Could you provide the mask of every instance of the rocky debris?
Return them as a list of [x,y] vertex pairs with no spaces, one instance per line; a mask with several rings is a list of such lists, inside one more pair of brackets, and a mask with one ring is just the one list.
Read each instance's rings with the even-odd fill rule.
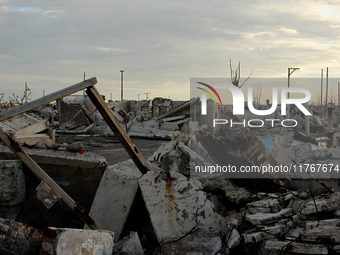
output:
[[229,230],[226,219],[214,211],[214,206],[205,193],[200,182],[194,179],[188,179],[179,173],[171,172],[155,172],[150,172],[142,176],[139,180],[139,184],[145,204],[150,216],[151,222],[158,240],[161,244],[179,239],[191,232],[195,228],[204,226],[213,228],[218,231],[223,230],[226,234]]
[[55,140],[55,135],[54,130],[49,129],[49,122],[45,120],[42,121],[27,114],[23,114],[0,122],[0,127],[5,131],[17,142],[21,142],[26,144],[30,146],[34,145],[39,142],[42,142],[48,146],[51,147]]
[[250,203],[247,204],[247,206],[248,212],[253,214],[258,213],[268,213],[273,212],[271,213],[276,213],[278,212],[280,208],[280,204],[278,200],[276,199],[268,199],[266,200],[262,200]]
[[336,244],[340,244],[340,234],[339,236],[340,231],[340,227],[332,226],[319,226],[319,227],[311,229],[306,230],[302,233],[301,237],[302,241],[320,243],[327,243],[327,244],[331,243]]
[[318,199],[316,200],[314,205],[314,201],[311,201],[306,204],[305,208],[302,209],[301,214],[306,215],[314,214],[318,212],[319,213],[326,211],[335,211],[339,209],[340,207],[340,193],[337,193],[329,195],[329,198]]
[[122,254],[127,255],[144,255],[144,251],[143,249],[137,232],[130,232],[130,235],[125,237],[122,239],[116,244],[115,245],[113,249],[113,255],[118,255]]
[[31,255],[35,254],[39,254],[39,252],[42,240],[42,231],[39,230],[25,224],[20,223],[13,220],[0,218],[0,254],[17,254],[26,255],[31,254]]
[[276,254],[280,255],[281,251],[286,252],[283,254],[319,254],[329,254],[328,247],[324,245],[311,244],[305,243],[300,243],[285,241],[278,241],[268,240],[264,242],[263,248],[264,252],[268,252],[265,254],[271,254],[276,255]]
[[87,254],[90,255],[112,255],[114,243],[113,241],[114,233],[110,231],[98,230],[90,230],[68,229],[56,228],[50,227],[44,229],[44,235],[42,245],[42,250],[44,254],[51,255]]
[[[185,255],[196,254],[208,255],[212,254],[216,254],[223,251],[225,236],[222,232],[218,232],[214,230],[208,229],[197,228],[190,234],[185,236],[179,240],[175,242],[171,242],[160,247],[160,253],[166,255],[172,255],[181,254]],[[233,242],[235,242],[235,238],[232,238]]]
[[195,164],[200,165],[206,165],[207,163],[204,158],[203,158],[183,143],[176,140],[163,144],[153,155],[148,158],[149,161],[158,163],[162,170],[169,172],[178,172],[187,176],[189,176],[190,164],[194,162]]
[[102,227],[107,230],[112,230],[115,234],[115,241],[118,241],[123,230],[127,218],[134,201],[138,187],[138,179],[140,178],[141,174],[139,170],[131,159],[108,167],[102,178],[97,191],[89,215]]
[[205,179],[201,180],[204,189],[207,193],[216,194],[226,199],[230,202],[234,204],[243,204],[250,201],[251,199],[252,194],[244,188],[240,188],[236,185],[227,179],[225,178],[216,178],[212,179]]
[[278,222],[281,218],[285,217],[289,217],[293,215],[293,210],[290,208],[287,208],[283,209],[277,213],[263,213],[247,214],[245,220],[254,225],[264,225],[273,223]]

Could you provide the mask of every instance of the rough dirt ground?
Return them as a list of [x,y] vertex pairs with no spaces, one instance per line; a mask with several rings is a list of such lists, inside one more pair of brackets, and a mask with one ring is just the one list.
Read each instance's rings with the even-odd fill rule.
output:
[[[93,152],[104,157],[109,165],[115,164],[126,160],[130,159],[129,155],[116,137],[107,137],[84,135],[77,135],[61,134],[57,134],[56,137],[56,143],[66,143],[79,142],[77,141],[83,142],[84,150],[87,151]],[[136,138],[131,138],[144,158],[146,159],[153,154],[153,152],[157,150],[161,144],[168,142],[167,140],[156,140]]]

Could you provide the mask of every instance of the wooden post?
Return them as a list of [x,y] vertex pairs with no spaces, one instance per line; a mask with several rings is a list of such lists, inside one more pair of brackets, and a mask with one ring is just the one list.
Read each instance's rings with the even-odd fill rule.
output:
[[0,114],[0,121],[16,116],[31,110],[38,107],[42,105],[45,105],[53,101],[66,96],[70,94],[74,93],[88,87],[92,86],[97,83],[97,80],[94,76],[93,78],[83,81],[73,85],[61,90],[55,92],[48,95],[27,103],[13,108],[6,111]]
[[121,126],[116,118],[112,113],[95,87],[91,86],[86,91],[86,92],[91,100],[103,117],[109,126],[123,146],[143,175],[150,170],[148,165],[146,161],[141,154],[131,139],[125,131]]
[[19,157],[24,164],[41,180],[42,180],[68,205],[75,213],[78,217],[82,220],[92,229],[99,229],[95,222],[82,207],[75,202],[48,174],[42,169],[40,167],[30,156],[26,154],[17,143],[0,128],[0,136],[1,140],[5,143],[16,156]]

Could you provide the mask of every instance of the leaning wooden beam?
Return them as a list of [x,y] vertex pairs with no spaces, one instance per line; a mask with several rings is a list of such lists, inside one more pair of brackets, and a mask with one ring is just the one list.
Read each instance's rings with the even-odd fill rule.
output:
[[97,83],[97,79],[94,77],[87,80],[78,83],[63,89],[50,94],[35,100],[27,103],[20,106],[15,107],[6,111],[1,114],[0,115],[0,121],[16,116],[36,108],[43,105],[47,104],[53,101],[86,88],[92,86]]
[[200,98],[198,97],[193,99],[192,99],[188,102],[187,102],[180,106],[160,116],[156,118],[155,119],[155,120],[159,120],[167,117],[175,113],[184,109],[194,103]]
[[0,137],[2,141],[6,144],[17,157],[19,157],[24,164],[40,179],[44,181],[65,203],[73,210],[78,217],[92,229],[99,229],[95,222],[82,207],[75,202],[58,184],[54,182],[54,180],[28,155],[21,148],[15,141],[0,128]]
[[119,140],[134,162],[141,172],[143,174],[150,170],[148,164],[126,132],[121,126],[116,118],[108,107],[96,88],[92,86],[87,89],[86,92],[91,100],[103,117],[111,129]]

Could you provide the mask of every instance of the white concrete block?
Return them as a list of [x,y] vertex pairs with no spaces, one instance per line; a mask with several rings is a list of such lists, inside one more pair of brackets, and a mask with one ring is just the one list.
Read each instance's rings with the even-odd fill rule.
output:
[[113,231],[115,234],[115,241],[118,241],[122,231],[136,194],[138,187],[138,179],[141,175],[141,173],[131,159],[108,167],[102,178],[96,194],[89,214],[102,228]]

